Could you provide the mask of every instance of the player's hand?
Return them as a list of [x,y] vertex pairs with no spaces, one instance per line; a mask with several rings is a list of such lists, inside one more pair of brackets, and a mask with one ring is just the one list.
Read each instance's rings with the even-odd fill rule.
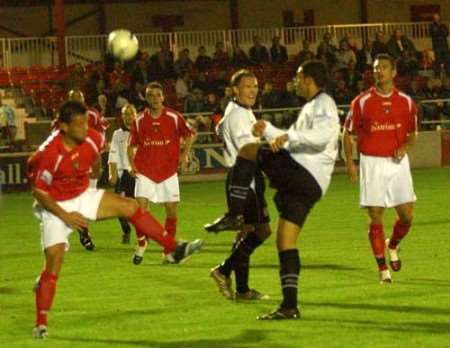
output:
[[273,152],[277,152],[281,150],[283,147],[283,146],[288,140],[289,139],[287,134],[282,134],[284,135],[279,136],[272,141],[270,142],[270,146]]
[[64,222],[68,225],[74,229],[78,229],[88,228],[88,221],[84,216],[77,212],[68,212],[61,217]]
[[115,186],[117,184],[118,178],[116,173],[110,173],[109,178],[108,177],[109,183],[113,186]]
[[138,172],[134,165],[132,166],[131,167],[129,171],[130,176],[134,178],[136,178],[138,173]]
[[353,161],[348,161],[347,164],[347,173],[349,180],[352,184],[356,184],[358,181],[358,168]]
[[396,149],[394,153],[394,160],[398,162],[400,162],[406,154],[407,152],[407,147],[403,145]]
[[182,171],[188,165],[189,161],[189,153],[184,153],[184,152],[180,155],[179,162],[179,167]]
[[253,126],[253,128],[252,132],[255,137],[260,137],[262,136],[264,132],[266,127],[266,123],[262,120],[258,120]]

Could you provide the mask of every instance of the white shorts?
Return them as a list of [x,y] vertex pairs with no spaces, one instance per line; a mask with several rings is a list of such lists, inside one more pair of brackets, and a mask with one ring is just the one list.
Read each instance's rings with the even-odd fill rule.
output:
[[[41,221],[40,225],[41,233],[41,243],[43,250],[51,246],[62,243],[66,243],[66,252],[70,246],[68,238],[72,232],[72,228],[64,223],[61,219],[52,213],[38,205],[34,205],[34,215]],[[86,218],[90,220],[96,220],[98,209],[105,190],[88,188],[87,190],[75,198],[63,201],[57,201],[57,204],[65,210],[69,212],[78,212]]]
[[388,208],[397,206],[401,204],[417,201],[414,191],[408,156],[404,156],[400,162],[395,162],[391,157],[383,157],[367,156],[361,153],[360,160],[360,203],[361,207],[384,207]]
[[152,203],[179,202],[180,200],[179,182],[177,173],[176,173],[164,181],[157,183],[153,181],[144,175],[138,174],[136,178],[135,193],[135,197],[139,199],[139,197],[148,199]]

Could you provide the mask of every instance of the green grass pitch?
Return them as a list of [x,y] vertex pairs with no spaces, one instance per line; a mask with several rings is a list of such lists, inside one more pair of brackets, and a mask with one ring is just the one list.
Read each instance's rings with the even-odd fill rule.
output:
[[[275,308],[280,300],[277,255],[273,236],[253,254],[250,280],[251,286],[271,296],[270,300],[257,303],[236,303],[224,300],[218,293],[209,275],[209,270],[228,255],[234,233],[207,235],[201,227],[224,211],[223,182],[185,184],[181,186],[182,200],[179,209],[179,236],[187,239],[205,238],[204,250],[182,265],[161,265],[161,250],[155,244],[151,244],[140,267],[131,263],[134,244],[122,246],[119,223],[113,220],[90,225],[98,249],[90,253],[81,248],[74,233],[71,239],[71,250],[66,256],[53,308],[49,316],[49,338],[44,342],[37,342],[30,337],[34,321],[34,298],[31,289],[42,265],[37,222],[31,214],[31,197],[29,193],[4,194],[0,203],[0,347],[84,347],[223,348],[272,347],[450,347],[450,171],[446,169],[413,171],[418,198],[413,229],[402,245],[403,270],[393,274],[394,284],[386,286],[378,284],[378,276],[367,238],[367,219],[364,211],[358,208],[357,187],[350,185],[343,174],[335,174],[328,194],[314,209],[303,230],[298,244],[301,251],[302,265],[299,300],[303,318],[298,321],[276,322],[257,322],[255,316]],[[394,217],[393,212],[386,214],[385,231],[390,235]],[[275,229],[276,214],[269,191],[267,195]],[[162,207],[151,207],[152,211],[161,219]]]

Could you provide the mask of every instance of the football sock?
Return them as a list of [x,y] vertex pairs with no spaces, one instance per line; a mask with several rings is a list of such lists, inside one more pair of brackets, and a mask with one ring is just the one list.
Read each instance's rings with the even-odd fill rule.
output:
[[282,291],[283,295],[283,301],[280,308],[288,309],[292,309],[297,308],[297,303],[298,283],[300,272],[301,266],[300,257],[298,249],[290,249],[279,252],[280,272],[279,270]]
[[229,206],[229,213],[234,216],[243,214],[245,209],[247,197],[248,195],[249,187],[254,177],[257,167],[256,163],[238,156],[235,164],[232,171],[231,176],[227,190]]
[[38,286],[35,293],[36,311],[36,326],[43,325],[47,325],[47,314],[51,307],[55,293],[56,289],[56,284],[58,277],[54,274],[44,270],[41,274]]
[[411,225],[409,224],[402,224],[400,220],[397,220],[394,226],[392,236],[390,240],[389,246],[391,249],[395,249],[400,242],[408,233],[410,229]]
[[144,235],[150,239],[154,240],[164,248],[164,253],[167,254],[174,251],[176,248],[176,242],[174,238],[168,233],[158,221],[146,211],[141,208],[138,208],[135,213],[130,219],[130,221],[136,229],[138,239]]
[[177,218],[166,218],[165,223],[165,228],[168,233],[173,237],[175,237],[176,233],[177,223]]
[[130,234],[131,230],[130,223],[129,225],[128,219],[124,218],[119,218],[119,220],[121,227],[123,233],[126,234]]
[[235,270],[236,274],[237,290],[239,292],[244,292],[248,291],[248,276],[249,258],[255,248],[256,248],[263,243],[256,234],[250,231],[247,236],[236,243],[230,255],[219,267],[219,272],[227,277],[229,277],[232,271]]
[[379,270],[382,271],[387,269],[385,257],[385,241],[384,236],[383,225],[379,224],[371,224],[369,228],[369,239],[375,259],[377,263]]

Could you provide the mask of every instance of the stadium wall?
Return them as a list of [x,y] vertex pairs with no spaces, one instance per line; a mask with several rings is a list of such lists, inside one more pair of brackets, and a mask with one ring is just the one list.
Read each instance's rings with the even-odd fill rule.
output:
[[[152,25],[152,16],[183,16],[184,26],[174,26],[173,31],[185,31],[227,29],[231,27],[229,0],[212,0],[210,1],[182,1],[131,3],[117,3],[104,5],[106,22],[106,30],[110,31],[118,27],[126,27],[136,32],[146,32],[161,31],[161,29]],[[241,28],[256,28],[279,27],[283,26],[283,11],[290,10],[293,14],[295,23],[300,24],[304,22],[304,10],[314,10],[314,25],[348,24],[360,22],[361,17],[359,5],[359,1],[351,0],[327,0],[312,2],[307,2],[299,0],[280,0],[276,1],[260,0],[239,0],[239,23]],[[15,31],[31,37],[41,36],[49,30],[48,17],[48,8],[44,6],[27,6],[25,11],[23,7],[13,7],[1,6],[0,11],[0,20],[3,26]],[[450,0],[418,0],[410,1],[374,0],[368,2],[368,22],[407,22],[411,20],[410,5],[419,5],[436,4],[440,5],[443,20],[450,20]],[[97,16],[92,15],[66,28],[66,35],[91,35],[100,34]],[[65,5],[65,18],[68,22],[97,9],[99,5],[93,4]],[[0,29],[0,37],[18,36],[7,31]]]
[[[417,143],[412,149],[410,153],[411,166],[414,168],[430,168],[450,165],[450,131],[430,131],[420,133]],[[224,159],[223,148],[221,144],[198,144],[194,146],[190,164],[186,171],[181,175],[181,181],[202,181],[223,179],[225,171],[225,163]],[[26,161],[30,153],[14,153],[10,154],[0,154],[0,184],[3,192],[28,190],[29,187],[26,176]],[[343,171],[344,165],[341,153],[336,166],[336,171]]]

